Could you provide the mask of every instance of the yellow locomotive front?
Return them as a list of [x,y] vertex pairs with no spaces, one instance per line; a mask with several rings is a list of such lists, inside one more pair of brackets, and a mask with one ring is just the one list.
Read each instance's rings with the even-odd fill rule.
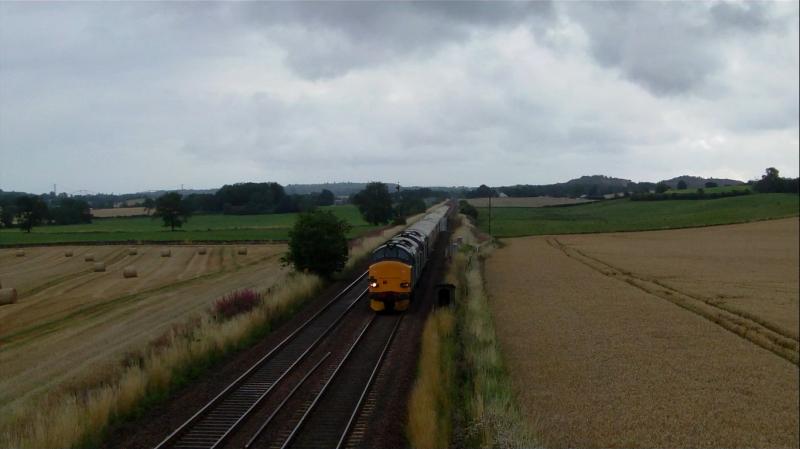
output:
[[373,311],[404,311],[408,309],[413,291],[415,270],[415,258],[413,246],[402,242],[391,241],[375,250],[373,255],[368,274],[370,306]]
[[410,300],[412,277],[411,279],[412,266],[399,261],[388,260],[375,263],[370,266],[369,273],[369,287],[370,305],[373,311],[404,311],[408,308]]

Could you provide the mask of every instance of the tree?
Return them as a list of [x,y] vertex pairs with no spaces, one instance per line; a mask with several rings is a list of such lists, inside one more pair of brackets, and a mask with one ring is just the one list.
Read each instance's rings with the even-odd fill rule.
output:
[[0,205],[0,224],[7,228],[11,228],[13,225],[16,212],[15,206],[9,201],[3,201]]
[[414,197],[403,197],[398,204],[396,208],[397,215],[401,217],[407,217],[421,213],[426,211],[426,205],[423,199]]
[[145,213],[149,215],[153,210],[155,207],[155,201],[151,198],[147,197],[144,201],[143,206],[145,210]]
[[477,188],[467,193],[467,198],[478,198],[497,197],[498,193],[493,189],[484,184],[482,184]]
[[718,187],[718,185],[716,182],[708,181],[709,182],[705,182],[705,188],[711,188]]
[[301,213],[290,232],[289,252],[284,256],[283,261],[294,266],[297,271],[309,271],[324,277],[329,277],[335,272],[342,271],[348,259],[348,248],[347,233],[351,227],[347,222],[335,216],[331,211],[314,211]]
[[327,189],[323,189],[321,193],[317,196],[317,205],[322,206],[330,206],[334,204],[335,200],[335,196],[331,191]]
[[465,200],[459,200],[459,212],[469,217],[474,221],[477,221],[479,211],[471,204]]
[[756,190],[762,193],[772,193],[784,191],[783,180],[780,176],[779,170],[773,167],[770,167],[765,170],[765,173],[755,186]]
[[92,217],[89,204],[85,200],[62,197],[55,202],[50,210],[50,218],[53,223],[60,225],[87,223],[91,223]]
[[191,212],[179,193],[171,192],[173,193],[167,193],[156,199],[155,204],[155,211],[152,218],[162,218],[165,227],[170,225],[172,232],[177,227],[181,227],[188,219],[191,215]]
[[688,188],[687,184],[684,180],[680,180],[677,185],[677,189],[679,190],[683,190]]
[[662,182],[657,183],[655,189],[656,193],[663,193],[670,189],[669,188],[669,187],[665,182],[661,181]]
[[388,223],[394,217],[394,211],[392,207],[392,199],[386,184],[379,182],[370,182],[365,188],[353,197],[353,201],[357,206],[363,218],[369,223],[375,225]]
[[48,215],[48,209],[46,204],[39,196],[29,196],[27,195],[16,198],[16,212],[17,222],[22,230],[30,233],[33,227],[39,225]]

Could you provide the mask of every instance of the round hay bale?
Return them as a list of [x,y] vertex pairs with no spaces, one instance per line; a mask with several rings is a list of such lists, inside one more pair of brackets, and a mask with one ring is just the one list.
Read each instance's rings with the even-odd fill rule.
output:
[[129,266],[124,268],[123,273],[124,278],[134,278],[138,277],[138,274],[134,266]]
[[73,257],[73,251],[69,250],[66,250],[64,254],[65,257]]
[[106,270],[106,266],[104,262],[96,262],[93,267],[93,271],[96,272],[105,272]]
[[16,289],[12,288],[2,288],[0,291],[0,305],[3,305],[16,303],[17,299],[17,293]]
[[128,255],[133,256],[138,254],[138,250],[135,248],[129,248],[128,251]]
[[203,255],[207,254],[207,248],[203,247],[199,247],[197,251],[198,254]]
[[25,251],[20,249],[21,250],[17,250],[15,254],[16,257],[24,257],[26,255]]
[[239,248],[238,249],[238,254],[241,255],[247,255],[248,251],[246,247],[241,247]]
[[95,254],[89,253],[85,255],[84,260],[87,262],[92,262],[95,260],[94,255]]
[[161,257],[170,257],[171,255],[171,250],[169,249],[162,249],[161,252]]

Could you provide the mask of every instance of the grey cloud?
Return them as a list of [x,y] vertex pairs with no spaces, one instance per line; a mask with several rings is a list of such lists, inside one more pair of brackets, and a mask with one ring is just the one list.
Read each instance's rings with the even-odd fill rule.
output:
[[569,3],[566,9],[570,18],[578,22],[588,34],[593,57],[604,66],[618,69],[623,75],[657,95],[676,95],[695,91],[704,86],[709,77],[721,70],[726,63],[721,46],[738,33],[750,35],[768,31],[770,25],[782,30],[784,18],[771,18],[769,13],[770,3],[747,2],[742,4],[724,3],[687,2],[617,2],[605,3]]
[[710,12],[713,21],[718,28],[728,28],[736,30],[755,31],[760,31],[766,28],[769,24],[769,18],[768,3],[762,2],[718,2],[711,5]]
[[463,41],[478,29],[516,26],[532,18],[549,18],[554,12],[551,2],[465,2],[435,1],[431,2],[325,2],[257,3],[246,4],[242,11],[247,22],[263,33],[265,39],[277,42],[286,48],[288,63],[299,75],[314,79],[341,76],[350,70],[393,61],[400,57],[431,56],[441,45]]

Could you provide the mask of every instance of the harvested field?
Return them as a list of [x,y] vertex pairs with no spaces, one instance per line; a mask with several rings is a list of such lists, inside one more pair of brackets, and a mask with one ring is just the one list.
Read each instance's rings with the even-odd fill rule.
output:
[[[491,202],[492,207],[511,207],[532,208],[554,206],[561,206],[594,202],[590,200],[579,198],[569,198],[540,196],[538,197],[515,197],[493,198]],[[489,198],[475,198],[466,200],[475,207],[489,207]]]
[[119,208],[91,209],[91,215],[96,218],[130,217],[139,216],[146,216],[151,214],[152,212],[143,207],[123,207]]
[[508,239],[506,247],[496,250],[487,262],[486,275],[499,339],[524,413],[547,447],[797,447],[800,441],[798,434],[798,368],[791,355],[797,355],[798,309],[798,219],[672,231]]
[[[77,257],[64,258],[64,248],[29,248],[29,257],[18,263],[11,250],[0,250],[0,278],[5,286],[17,288],[20,293],[17,303],[0,307],[0,364],[3,368],[0,384],[0,413],[42,393],[77,381],[87,382],[117,368],[127,350],[139,348],[163,334],[171,326],[186,320],[192,313],[204,310],[215,300],[234,289],[247,288],[266,289],[280,282],[288,271],[280,266],[279,257],[285,250],[285,245],[251,245],[247,255],[238,254],[234,246],[209,246],[207,255],[199,255],[195,246],[172,246],[170,258],[161,258],[161,246],[142,246],[134,257],[123,247],[71,247]],[[91,251],[95,256],[95,260],[106,265],[106,272],[93,272],[93,262],[84,262],[83,255]],[[137,277],[124,277],[124,270],[132,265],[136,267]]]

